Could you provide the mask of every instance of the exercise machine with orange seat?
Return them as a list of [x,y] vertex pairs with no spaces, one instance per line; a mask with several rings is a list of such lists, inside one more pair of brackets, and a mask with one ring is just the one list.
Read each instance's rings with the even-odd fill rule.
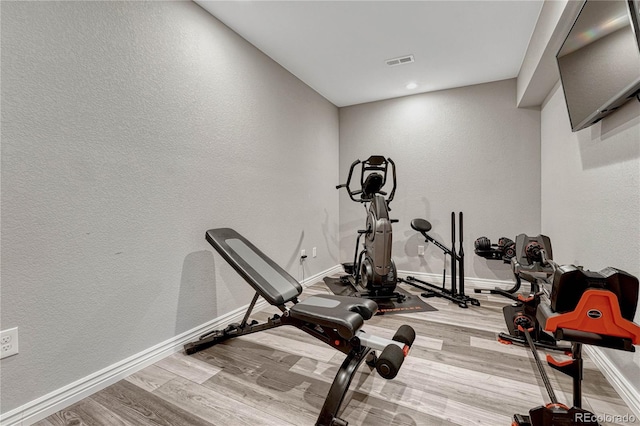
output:
[[534,325],[531,318],[524,316],[514,319],[515,324],[522,333],[534,357],[536,365],[549,396],[550,403],[531,409],[527,415],[515,414],[512,426],[595,426],[599,424],[596,415],[582,408],[582,390],[583,368],[582,345],[590,345],[633,352],[636,345],[640,344],[640,327],[633,322],[638,300],[639,283],[637,278],[623,271],[613,268],[606,268],[598,272],[584,270],[571,265],[557,267],[554,273],[550,295],[544,295],[548,302],[542,296],[537,298],[536,320],[544,332],[549,333],[556,339],[571,343],[570,359],[565,361],[556,360],[553,356],[547,354],[547,362],[549,366],[571,377],[573,382],[573,399],[571,407],[559,402],[555,394],[539,357],[531,335]]

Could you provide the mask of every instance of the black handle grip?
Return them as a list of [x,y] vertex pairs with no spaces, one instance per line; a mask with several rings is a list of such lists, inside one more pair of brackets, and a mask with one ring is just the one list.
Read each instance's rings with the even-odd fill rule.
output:
[[359,202],[360,200],[355,199],[353,195],[357,195],[358,192],[352,192],[350,189],[350,185],[354,169],[357,165],[361,163],[362,162],[358,159],[351,164],[348,174],[346,183],[336,186],[336,189],[339,189],[343,187],[346,187],[349,197],[354,201]]
[[397,185],[397,180],[396,173],[395,164],[391,158],[386,158],[390,165],[391,163],[393,185],[392,189],[387,200],[387,206],[394,198],[394,197]]

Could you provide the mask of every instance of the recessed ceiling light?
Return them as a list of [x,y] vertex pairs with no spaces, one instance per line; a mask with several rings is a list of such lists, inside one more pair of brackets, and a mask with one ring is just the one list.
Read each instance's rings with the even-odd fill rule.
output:
[[413,82],[406,84],[406,88],[410,90],[413,89],[417,88],[417,83]]

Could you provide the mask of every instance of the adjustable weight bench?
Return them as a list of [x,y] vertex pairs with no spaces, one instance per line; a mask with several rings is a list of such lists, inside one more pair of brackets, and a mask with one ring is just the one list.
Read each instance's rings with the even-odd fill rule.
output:
[[[223,329],[204,334],[197,341],[184,345],[185,353],[192,354],[231,338],[266,330],[285,325],[291,325],[322,341],[347,355],[336,375],[315,425],[330,426],[347,426],[347,422],[337,417],[341,405],[357,368],[365,361],[385,379],[391,379],[396,376],[415,338],[415,331],[409,325],[401,325],[391,340],[370,335],[359,329],[377,312],[377,303],[368,299],[330,295],[313,295],[299,302],[298,297],[302,292],[302,286],[290,275],[276,264],[246,239],[232,229],[221,228],[206,231],[206,239],[218,252],[256,291],[255,295],[241,323],[232,324]],[[250,321],[249,317],[259,297],[263,297],[268,303],[279,308],[282,314],[275,314],[262,324],[254,320]],[[382,351],[377,356],[375,350]],[[293,304],[288,308],[287,303]]]

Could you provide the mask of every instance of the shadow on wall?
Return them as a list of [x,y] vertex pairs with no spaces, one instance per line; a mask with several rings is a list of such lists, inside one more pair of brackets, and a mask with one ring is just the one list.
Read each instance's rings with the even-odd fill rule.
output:
[[580,153],[584,170],[596,168],[640,158],[640,140],[638,136],[640,125],[640,101],[634,100],[624,105],[615,113],[610,115],[599,123],[584,131],[577,133]]
[[[440,271],[433,269],[440,269],[443,258],[438,248],[436,251],[430,249],[430,243],[425,241],[422,235],[411,229],[412,230],[405,231],[404,234],[406,241],[403,248],[404,248],[405,259],[417,258],[421,267],[417,272],[435,273]],[[396,267],[401,270],[410,268],[411,266],[408,261],[403,262],[399,261]],[[418,246],[421,245],[425,247],[425,255],[418,255]]]
[[333,247],[339,247],[339,243],[336,237],[335,225],[334,230],[330,230],[329,217],[328,211],[324,208],[324,219],[321,225],[321,231],[325,241],[326,249],[328,253],[334,264],[340,263],[338,259],[334,254],[334,252],[330,249]]
[[[417,258],[420,265],[420,270],[415,272],[439,273],[442,268],[447,268],[448,262],[443,260],[442,252],[436,248],[435,251],[430,248],[431,243],[427,242],[421,234],[413,229],[410,224],[413,219],[425,219],[431,223],[432,229],[441,226],[441,221],[437,219],[432,218],[430,203],[426,197],[422,197],[418,200],[424,204],[423,213],[417,216],[408,219],[407,227],[402,232],[405,242],[403,249],[405,258],[399,260],[397,266],[399,270],[408,269],[411,267],[408,259]],[[437,240],[442,241],[442,236],[438,233],[431,231],[428,233]],[[425,246],[425,256],[418,255],[418,246]]]
[[421,197],[420,200],[424,205],[424,210],[423,208],[424,214],[424,218],[428,220],[430,219],[432,214],[431,212],[431,208],[430,201],[425,197]]
[[218,317],[218,313],[216,301],[215,264],[212,252],[204,250],[188,254],[184,259],[178,300],[175,333],[177,335],[213,319]]
[[294,263],[299,262],[301,250],[303,244],[304,238],[304,231],[302,231],[299,238],[298,242],[289,259],[286,263],[283,269],[287,271],[291,270],[291,269],[294,264]]
[[513,281],[515,284],[515,280],[511,265],[510,263],[505,263],[501,260],[492,260],[483,258],[479,256],[472,252],[473,258],[473,269],[478,269],[481,267],[485,268],[494,275],[490,278],[493,279],[505,281]]

